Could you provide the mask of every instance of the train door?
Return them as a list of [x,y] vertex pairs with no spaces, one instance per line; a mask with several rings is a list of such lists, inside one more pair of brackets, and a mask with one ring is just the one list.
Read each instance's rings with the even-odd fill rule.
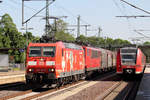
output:
[[112,54],[110,53],[106,54],[108,55],[108,60],[107,58],[108,62],[108,68],[111,68],[112,64]]
[[103,49],[102,51],[102,58],[101,62],[102,68],[103,70],[107,68],[107,54]]

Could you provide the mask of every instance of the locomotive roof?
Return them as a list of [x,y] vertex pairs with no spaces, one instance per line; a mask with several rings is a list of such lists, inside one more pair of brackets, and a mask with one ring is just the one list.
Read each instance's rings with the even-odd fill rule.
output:
[[102,51],[100,52],[113,52],[110,50],[105,49],[101,48],[91,47],[87,46],[83,46],[85,49],[85,47],[90,49]]
[[67,43],[59,41],[60,42],[50,43],[30,43],[29,46],[52,46],[61,45],[65,47],[66,48],[75,49],[82,50],[82,47],[78,45],[71,43]]
[[71,43],[63,43],[65,47],[66,48],[75,49],[82,50],[82,47],[78,45]]

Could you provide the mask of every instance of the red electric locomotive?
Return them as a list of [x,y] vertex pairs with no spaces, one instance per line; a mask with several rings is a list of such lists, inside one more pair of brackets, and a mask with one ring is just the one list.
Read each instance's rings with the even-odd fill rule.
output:
[[99,48],[96,48],[84,46],[83,47],[72,43],[69,43],[58,42],[54,43],[30,43],[27,49],[26,70],[26,81],[27,83],[34,82],[42,82],[47,83],[50,85],[54,84],[59,85],[66,83],[70,82],[68,81],[73,81],[78,80],[82,78],[89,77],[93,72],[97,71],[97,72],[110,70],[116,65],[115,62],[115,53],[111,52],[111,51]]
[[32,81],[42,81],[47,82],[50,84],[57,83],[61,84],[70,80],[74,80],[79,79],[83,77],[85,72],[84,65],[85,67],[84,60],[84,51],[82,47],[71,43],[55,42],[57,43],[30,43],[27,49],[26,69],[26,79],[27,83],[31,82]]
[[117,66],[116,71],[117,69],[117,74],[142,74],[144,70],[146,63],[146,58],[145,56],[139,48],[129,47],[124,47],[126,48],[122,48],[118,50],[117,55]]
[[88,77],[95,71],[99,71],[101,67],[101,50],[97,48],[83,46],[84,51],[85,55],[85,63],[86,77]]
[[85,53],[85,65],[86,75],[88,75],[88,76],[94,71],[98,71],[98,72],[111,70],[111,69],[115,68],[116,62],[116,56],[114,52],[100,48],[96,48],[83,46]]

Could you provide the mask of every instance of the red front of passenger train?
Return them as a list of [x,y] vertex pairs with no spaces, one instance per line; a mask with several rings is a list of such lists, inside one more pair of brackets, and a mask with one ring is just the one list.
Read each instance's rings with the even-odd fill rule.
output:
[[117,55],[117,68],[116,68],[117,70],[117,74],[142,74],[144,70],[146,61],[146,59],[144,55],[140,49],[139,48],[127,47],[126,48],[122,48],[118,50]]

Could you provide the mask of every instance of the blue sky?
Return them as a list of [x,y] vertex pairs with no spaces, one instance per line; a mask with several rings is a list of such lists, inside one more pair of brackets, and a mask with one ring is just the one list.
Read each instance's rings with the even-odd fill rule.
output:
[[[50,15],[55,16],[67,16],[69,17],[63,20],[71,25],[78,23],[76,22],[76,18],[79,14],[81,17],[81,24],[89,24],[92,26],[88,28],[93,31],[88,31],[88,36],[93,36],[97,34],[97,31],[95,31],[99,26],[103,29],[102,30],[101,36],[104,37],[119,38],[129,40],[136,37],[140,37],[142,36],[132,31],[136,29],[140,29],[149,30],[150,22],[150,18],[132,18],[128,19],[124,18],[118,18],[114,16],[123,15],[149,15],[141,11],[131,7],[128,5],[124,3],[119,0],[57,0],[51,5],[50,6],[50,12],[49,10]],[[13,19],[19,30],[19,31],[23,32],[23,31],[19,29],[22,28],[21,23],[21,0],[3,0],[3,3],[0,4],[0,15],[2,15],[6,13],[10,14]],[[39,10],[45,6],[45,2],[43,1],[26,1],[25,4],[25,20],[32,16],[34,14]],[[35,29],[30,31],[36,36],[40,36],[44,33],[44,29],[45,21],[38,17],[34,17],[28,24],[28,27],[31,27]],[[148,11],[150,11],[150,0],[125,0],[144,9]],[[81,28],[81,34],[85,34],[84,28]],[[45,11],[44,11],[38,14],[42,16],[45,15]],[[150,35],[148,31],[144,32],[143,32],[146,36]],[[72,32],[71,33],[75,35],[76,31]],[[142,42],[147,39],[141,39]]]

